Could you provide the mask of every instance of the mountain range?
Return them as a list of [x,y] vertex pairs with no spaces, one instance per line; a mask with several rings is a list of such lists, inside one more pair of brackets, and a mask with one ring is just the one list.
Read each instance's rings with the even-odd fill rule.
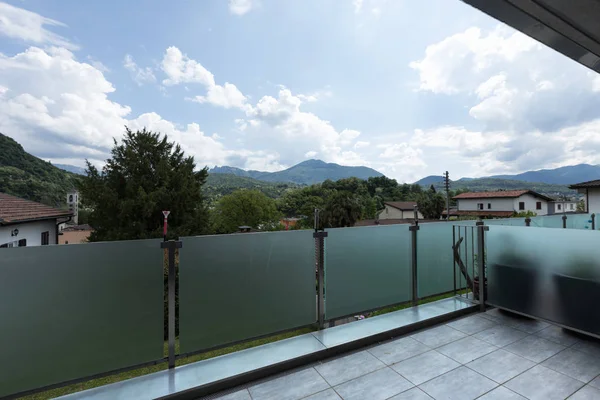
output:
[[378,177],[384,175],[374,169],[362,166],[357,167],[347,166],[343,166],[333,163],[327,163],[320,160],[311,159],[302,162],[282,171],[272,172],[264,172],[252,170],[247,171],[235,167],[223,166],[214,168],[208,171],[212,174],[231,174],[255,179],[268,182],[289,182],[303,185],[304,184],[308,185],[322,182],[329,179],[334,181],[345,178],[355,177],[361,179],[367,179],[370,177]]
[[[460,183],[465,184],[471,181],[481,179],[493,179],[517,181],[535,183],[542,183],[567,186],[576,183],[600,179],[600,165],[579,164],[577,165],[561,167],[554,169],[546,169],[531,171],[513,175],[497,175],[481,178],[462,178],[452,183],[458,184]],[[421,179],[415,183],[425,186],[435,185],[444,181],[442,176],[428,176]]]

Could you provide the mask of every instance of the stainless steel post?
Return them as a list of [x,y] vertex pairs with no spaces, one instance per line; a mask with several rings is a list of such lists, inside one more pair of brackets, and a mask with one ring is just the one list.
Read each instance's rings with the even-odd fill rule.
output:
[[479,295],[480,311],[484,312],[486,307],[485,306],[485,289],[486,285],[485,268],[485,232],[488,227],[483,225],[483,221],[477,221],[477,262],[479,281]]
[[592,230],[595,230],[595,213],[592,213],[591,216],[591,220],[592,222],[591,221],[592,226]]
[[456,296],[457,292],[456,272],[456,260],[454,256],[454,247],[456,242],[456,238],[455,231],[456,226],[453,225],[452,239],[453,247],[453,271],[454,291],[454,296]]
[[566,229],[566,226],[567,216],[565,215],[562,216],[563,225],[563,229]]
[[412,293],[412,306],[418,306],[418,280],[417,271],[418,267],[417,260],[417,233],[419,229],[418,220],[418,211],[417,206],[415,206],[414,213],[414,221],[413,225],[409,227],[411,234],[411,247],[412,251],[411,264],[411,271]]
[[313,236],[315,240],[317,275],[317,303],[318,325],[318,329],[324,329],[325,325],[325,298],[324,300],[325,282],[324,272],[325,266],[324,252],[325,246],[325,239],[327,236],[327,232],[321,231],[313,232]]
[[166,248],[168,251],[168,292],[167,296],[168,306],[168,366],[170,370],[175,367],[175,352],[176,330],[176,281],[175,250],[182,247],[182,242],[172,240],[165,242],[161,242],[161,248]]
[[531,218],[527,217],[526,219],[525,217],[525,224],[528,228],[529,227],[531,222]]

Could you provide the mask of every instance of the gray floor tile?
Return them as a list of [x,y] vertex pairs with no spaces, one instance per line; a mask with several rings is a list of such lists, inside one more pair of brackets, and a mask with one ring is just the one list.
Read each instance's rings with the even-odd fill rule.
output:
[[502,325],[496,325],[496,326],[478,333],[472,336],[485,341],[496,346],[502,347],[522,339],[529,335],[524,332],[508,326]]
[[427,381],[445,373],[460,366],[459,363],[443,355],[436,351],[431,351],[406,360],[392,366],[392,368],[414,384],[419,385]]
[[339,400],[342,398],[332,389],[327,389],[327,390],[320,392],[305,398],[302,400]]
[[596,388],[600,389],[600,375],[590,382],[590,385]]
[[414,388],[409,390],[395,396],[389,399],[390,400],[432,400],[432,397],[431,397],[424,392],[418,388]]
[[527,400],[526,398],[502,386],[500,386],[495,389],[478,398],[478,400]]
[[252,400],[249,393],[247,389],[245,389],[230,394],[215,398],[214,400]]
[[546,328],[551,325],[545,322],[532,319],[522,318],[512,318],[503,323],[512,327],[523,331],[530,334],[535,333]]
[[535,333],[535,335],[554,342],[562,345],[568,347],[574,344],[580,340],[573,334],[559,326],[552,325],[544,329]]
[[438,347],[462,338],[466,336],[464,333],[452,328],[444,325],[423,331],[411,336],[411,337],[432,348]]
[[465,364],[487,354],[492,352],[497,349],[497,347],[471,336],[470,336],[437,348],[437,351],[447,356],[460,363]]
[[334,386],[358,377],[386,366],[382,362],[366,351],[363,351],[332,360],[316,366],[315,368],[325,379],[331,386]]
[[335,387],[336,392],[345,400],[349,400],[353,399],[360,400],[366,399],[373,400],[383,400],[414,387],[411,383],[389,368],[379,370],[342,384]]
[[421,385],[418,387],[436,400],[472,400],[495,388],[497,384],[491,380],[463,366],[453,370]]
[[572,349],[584,352],[595,356],[600,357],[600,340],[592,338],[581,337],[580,341],[573,345]]
[[534,336],[528,336],[528,337],[504,347],[504,349],[535,362],[539,363],[565,349],[565,347],[556,343]]
[[569,396],[569,400],[596,400],[600,399],[600,390],[595,388],[588,385],[582,388],[570,397]]
[[326,389],[330,387],[325,380],[312,368],[297,372],[256,385],[249,388],[250,394],[253,400],[265,400],[269,399],[278,400],[292,400],[299,399]]
[[538,365],[511,380],[504,384],[509,389],[522,395],[531,400],[562,400],[568,397],[584,385],[583,383],[574,379],[545,367]]
[[503,383],[511,379],[536,365],[535,363],[519,356],[504,350],[500,349],[484,356],[468,364],[466,366],[485,376],[499,383]]
[[544,361],[541,365],[562,373],[566,375],[579,380],[585,383],[588,383],[600,374],[600,358],[593,355],[570,349],[567,349]]
[[369,352],[383,362],[389,365],[399,362],[411,357],[421,354],[430,350],[430,348],[415,339],[408,337],[399,339],[369,349]]
[[471,335],[476,333],[490,328],[498,324],[497,323],[488,319],[481,317],[477,315],[473,315],[457,320],[453,321],[447,324],[447,325],[464,333]]

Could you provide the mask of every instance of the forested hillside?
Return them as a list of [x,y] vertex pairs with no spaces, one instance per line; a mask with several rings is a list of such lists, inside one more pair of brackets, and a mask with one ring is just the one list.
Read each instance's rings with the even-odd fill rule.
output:
[[21,145],[12,139],[0,133],[0,191],[20,197],[57,207],[62,206],[66,200],[66,193],[74,188],[79,180],[79,176],[62,170],[24,151]]

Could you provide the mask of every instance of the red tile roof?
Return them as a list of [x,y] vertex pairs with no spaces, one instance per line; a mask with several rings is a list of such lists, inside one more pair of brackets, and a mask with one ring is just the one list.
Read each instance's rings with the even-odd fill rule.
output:
[[385,205],[388,205],[399,210],[404,211],[412,211],[417,204],[416,202],[412,201],[406,201],[402,202],[384,202]]
[[529,190],[509,190],[505,191],[483,192],[473,192],[463,193],[459,195],[453,197],[453,199],[472,199],[495,198],[516,198],[521,196],[525,194],[529,194],[536,197],[547,200],[548,201],[552,201],[553,199],[533,191]]
[[23,199],[10,195],[4,193],[0,193],[0,224],[9,224],[34,220],[54,219],[55,218],[72,216],[72,212],[66,210],[62,210],[50,207],[43,204]]

